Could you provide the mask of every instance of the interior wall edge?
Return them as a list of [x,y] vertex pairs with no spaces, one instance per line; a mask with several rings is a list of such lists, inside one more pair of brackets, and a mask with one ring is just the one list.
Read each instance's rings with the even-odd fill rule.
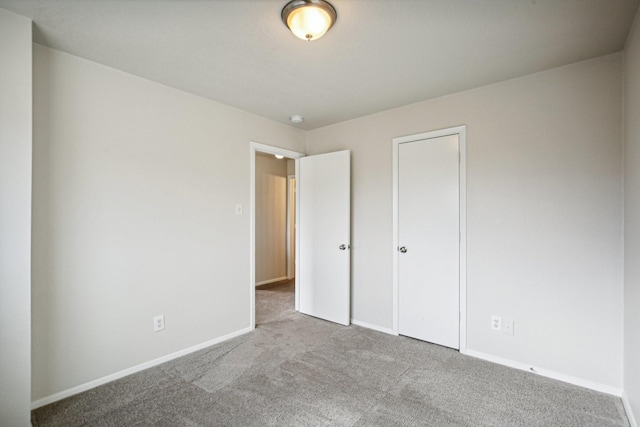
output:
[[32,370],[30,361],[32,352],[31,332],[32,234],[31,226],[32,206],[33,140],[33,83],[32,20],[0,8],[0,102],[0,346],[0,424],[18,426],[29,425]]
[[639,8],[626,42],[623,60],[623,116],[624,160],[623,171],[624,193],[624,250],[623,257],[624,281],[623,368],[624,399],[630,423],[637,426],[640,418],[634,418],[633,411],[635,411],[636,417],[640,417],[640,366],[638,362],[640,355],[640,313],[637,309],[640,302],[640,266],[637,261],[640,254],[640,123],[637,119],[640,114],[640,10]]

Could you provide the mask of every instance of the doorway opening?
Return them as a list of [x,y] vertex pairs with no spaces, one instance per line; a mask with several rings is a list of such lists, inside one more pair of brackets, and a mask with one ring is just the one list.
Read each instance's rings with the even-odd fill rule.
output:
[[255,277],[256,295],[255,320],[256,326],[261,324],[280,319],[294,313],[295,299],[295,231],[295,160],[279,155],[257,152],[255,160]]
[[251,141],[250,146],[250,296],[250,327],[254,329],[256,325],[298,309],[298,290],[295,282],[297,266],[297,237],[295,232],[297,206],[295,194],[295,187],[299,158],[305,154]]

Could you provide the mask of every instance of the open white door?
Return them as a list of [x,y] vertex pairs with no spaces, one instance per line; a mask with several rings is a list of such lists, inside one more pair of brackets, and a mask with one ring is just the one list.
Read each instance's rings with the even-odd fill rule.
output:
[[300,158],[297,186],[297,195],[299,203],[298,229],[299,243],[299,267],[297,279],[299,292],[299,312],[344,325],[350,325],[350,153],[348,150]]

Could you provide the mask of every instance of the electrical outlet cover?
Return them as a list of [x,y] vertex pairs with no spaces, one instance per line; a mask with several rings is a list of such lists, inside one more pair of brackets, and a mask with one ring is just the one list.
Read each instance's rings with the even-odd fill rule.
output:
[[156,316],[153,318],[154,328],[154,332],[157,332],[165,329],[165,322],[164,315],[158,315],[160,316]]
[[502,323],[501,320],[502,320],[500,316],[492,315],[491,318],[491,328],[492,330],[501,331],[501,327]]

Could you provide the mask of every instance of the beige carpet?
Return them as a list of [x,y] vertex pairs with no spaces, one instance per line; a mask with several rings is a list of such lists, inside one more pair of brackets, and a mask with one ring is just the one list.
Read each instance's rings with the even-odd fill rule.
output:
[[397,337],[357,327],[344,327],[295,313],[293,309],[292,283],[257,290],[257,329],[251,333],[33,411],[34,426],[415,426],[628,426],[620,399],[465,356],[455,351],[404,337]]

